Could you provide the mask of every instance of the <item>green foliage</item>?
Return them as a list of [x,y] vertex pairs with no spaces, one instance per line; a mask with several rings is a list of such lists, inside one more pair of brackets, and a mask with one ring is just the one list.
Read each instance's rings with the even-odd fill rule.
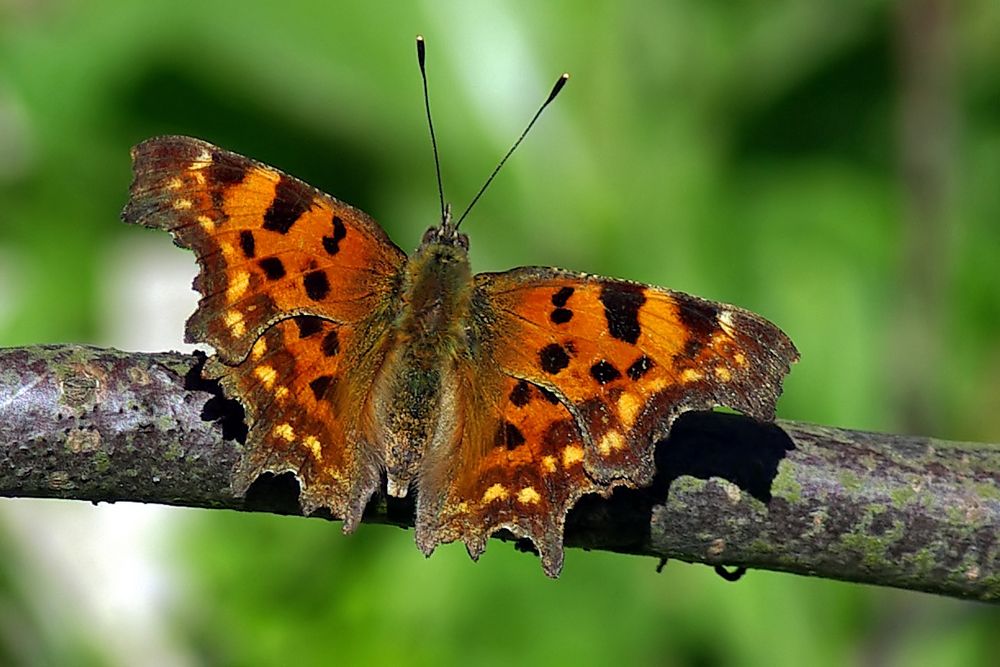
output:
[[[428,38],[430,81],[447,196],[461,210],[564,68],[573,79],[467,221],[475,268],[494,271],[522,264],[551,264],[665,285],[758,310],[788,331],[803,352],[779,408],[783,416],[861,428],[906,429],[915,423],[896,399],[910,387],[899,366],[923,369],[922,400],[936,407],[933,435],[995,440],[999,431],[1000,194],[1000,59],[997,5],[979,0],[954,9],[953,150],[945,156],[951,187],[937,221],[947,242],[925,272],[935,284],[937,306],[906,320],[903,308],[921,288],[903,262],[915,232],[899,167],[901,111],[898,9],[885,2],[800,3],[604,2],[582,11],[580,3],[187,2],[103,0],[85,3],[0,3],[0,344],[110,340],[103,286],[127,242],[170,243],[116,222],[129,182],[128,146],[157,133],[190,133],[282,168],[371,213],[403,248],[412,248],[436,217],[437,199],[412,41],[418,31]],[[177,629],[208,663],[446,662],[839,664],[885,658],[892,664],[984,663],[996,653],[996,611],[931,598],[759,572],[731,585],[699,567],[671,563],[659,577],[646,559],[571,551],[561,580],[546,581],[535,559],[498,542],[473,566],[459,547],[444,548],[425,563],[405,532],[369,526],[347,539],[325,521],[204,512],[187,518],[176,542],[193,580]],[[929,335],[935,354],[912,342],[911,331]],[[902,601],[919,609],[896,620]]]

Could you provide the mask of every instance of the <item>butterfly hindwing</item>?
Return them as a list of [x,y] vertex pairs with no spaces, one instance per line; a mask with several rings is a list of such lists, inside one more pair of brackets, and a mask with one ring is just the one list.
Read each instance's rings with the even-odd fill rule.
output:
[[198,308],[187,324],[187,340],[211,344],[226,363],[240,362],[264,329],[277,320],[295,314],[314,314],[339,322],[355,322],[370,313],[390,292],[406,256],[368,215],[274,168],[190,137],[169,136],[150,139],[132,150],[134,176],[130,200],[122,215],[127,222],[165,229],[173,234],[177,245],[194,250],[202,270],[194,285],[203,294]]
[[294,472],[301,485],[300,502],[306,514],[324,506],[345,522],[345,530],[351,531],[360,519],[365,504],[378,485],[380,472],[366,441],[360,436],[363,399],[353,395],[352,388],[365,385],[357,373],[362,366],[351,355],[357,334],[353,327],[310,316],[297,316],[272,325],[252,346],[249,356],[234,367],[212,358],[206,367],[205,376],[219,380],[228,394],[238,396],[246,408],[249,427],[245,453],[234,475],[233,488],[242,494],[261,473]]
[[504,376],[496,386],[499,390],[487,410],[482,404],[468,417],[486,428],[467,428],[467,434],[480,429],[488,439],[480,451],[472,452],[466,448],[452,474],[440,479],[441,489],[430,480],[424,480],[418,500],[417,543],[426,553],[430,553],[438,543],[463,540],[474,559],[482,553],[491,534],[504,528],[516,537],[530,539],[538,550],[546,573],[553,577],[561,570],[563,559],[562,534],[566,513],[582,495],[603,490],[583,470],[584,449],[579,430],[569,410],[550,392],[525,380]]

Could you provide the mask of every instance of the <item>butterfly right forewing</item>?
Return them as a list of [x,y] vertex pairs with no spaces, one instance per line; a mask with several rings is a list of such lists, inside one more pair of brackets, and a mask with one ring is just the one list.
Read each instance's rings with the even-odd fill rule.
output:
[[197,310],[187,323],[187,340],[211,344],[228,364],[241,361],[261,333],[275,321],[297,314],[313,314],[342,323],[359,321],[376,309],[391,295],[406,257],[377,224],[363,212],[269,166],[190,137],[170,136],[149,139],[132,150],[134,175],[130,200],[122,215],[126,222],[170,230],[177,244],[195,251],[201,270],[194,286],[203,294]]

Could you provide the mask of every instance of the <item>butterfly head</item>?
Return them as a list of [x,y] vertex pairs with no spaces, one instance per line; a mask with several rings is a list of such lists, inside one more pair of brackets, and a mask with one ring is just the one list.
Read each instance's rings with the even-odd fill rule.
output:
[[421,243],[421,249],[432,245],[443,246],[448,246],[460,249],[467,252],[469,248],[469,243],[467,235],[458,231],[458,225],[452,222],[451,215],[450,205],[446,205],[443,212],[441,224],[430,228],[424,233]]

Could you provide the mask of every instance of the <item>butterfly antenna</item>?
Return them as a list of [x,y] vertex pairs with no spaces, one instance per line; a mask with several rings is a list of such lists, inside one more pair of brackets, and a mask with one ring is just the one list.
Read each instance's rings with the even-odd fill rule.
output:
[[433,125],[429,101],[428,87],[425,64],[426,52],[424,39],[421,35],[417,35],[416,42],[419,68],[421,73],[426,114],[430,133],[434,158],[439,196],[442,224],[446,221],[447,215],[444,198],[439,156],[435,133]]
[[473,199],[459,218],[455,226],[456,230],[487,189],[505,163],[529,132],[544,110],[556,97],[569,79],[569,73],[563,73],[556,82],[547,98],[535,113],[528,125],[501,160]]

